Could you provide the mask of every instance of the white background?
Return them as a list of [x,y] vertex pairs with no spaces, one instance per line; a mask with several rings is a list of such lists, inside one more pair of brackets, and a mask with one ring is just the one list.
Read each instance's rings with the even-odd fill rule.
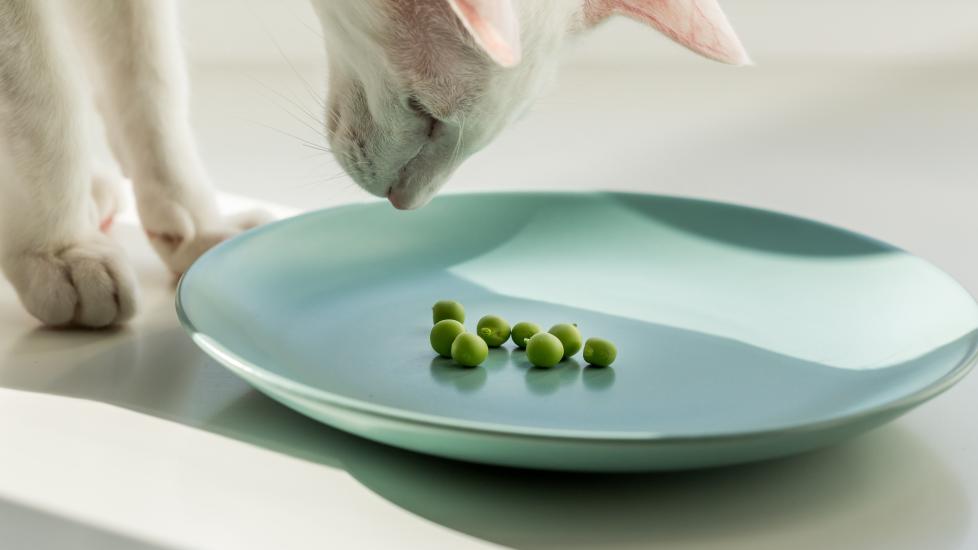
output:
[[[271,402],[201,355],[178,326],[172,309],[172,282],[129,217],[114,230],[137,266],[144,292],[143,313],[128,329],[109,333],[70,333],[38,330],[4,282],[0,284],[0,542],[3,548],[138,548],[459,547],[497,544],[520,547],[661,547],[691,549],[978,548],[978,374],[887,427],[838,448],[774,463],[668,476],[565,476],[491,469],[436,460],[375,445],[316,424]],[[978,181],[978,3],[971,1],[823,1],[731,0],[723,3],[757,65],[748,69],[728,68],[696,58],[633,22],[614,22],[581,39],[569,55],[559,83],[526,118],[465,164],[446,190],[521,188],[629,189],[714,198],[782,210],[853,228],[910,249],[947,270],[975,294],[978,290],[976,250]],[[315,21],[303,1],[187,0],[183,12],[194,85],[194,119],[202,151],[218,187],[225,192],[252,200],[294,211],[364,199],[329,157],[303,147],[299,138],[320,141],[314,116],[324,71]]]

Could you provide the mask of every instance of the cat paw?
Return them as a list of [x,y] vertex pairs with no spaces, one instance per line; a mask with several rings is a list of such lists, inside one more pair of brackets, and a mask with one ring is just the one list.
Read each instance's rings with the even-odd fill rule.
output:
[[184,208],[178,205],[172,204],[166,209],[158,209],[151,220],[144,216],[145,231],[152,245],[169,269],[177,275],[184,273],[195,260],[215,245],[244,231],[274,220],[272,215],[262,210],[253,210],[230,216],[221,216],[214,214],[208,216],[194,217]]
[[121,250],[114,242],[99,234],[87,239],[53,250],[31,250],[4,257],[3,267],[28,312],[45,324],[51,326],[77,326],[91,328],[101,328],[124,323],[135,314],[137,302],[137,288],[134,275]]

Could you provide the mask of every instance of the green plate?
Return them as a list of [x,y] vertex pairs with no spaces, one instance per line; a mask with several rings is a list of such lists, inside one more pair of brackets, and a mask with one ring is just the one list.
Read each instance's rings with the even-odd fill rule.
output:
[[[699,200],[628,194],[493,193],[444,196],[419,211],[401,212],[380,203],[348,206],[311,213],[253,230],[211,250],[187,271],[178,289],[177,308],[185,326],[199,347],[269,396],[313,418],[369,439],[434,455],[486,463],[561,470],[626,471],[697,468],[776,457],[827,445],[881,424],[947,389],[967,372],[975,360],[978,310],[972,297],[950,277],[927,262],[879,241],[829,226],[771,212]],[[444,298],[463,302],[470,331],[485,313],[548,325],[575,321],[584,335],[615,340],[620,354],[611,369],[587,367],[579,355],[550,370],[532,368],[512,344],[492,351],[485,365],[469,370],[435,357],[428,344],[432,303]]]

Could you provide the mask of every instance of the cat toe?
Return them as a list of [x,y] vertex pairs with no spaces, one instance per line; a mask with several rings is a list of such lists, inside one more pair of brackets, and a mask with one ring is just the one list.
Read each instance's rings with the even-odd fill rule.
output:
[[232,226],[242,231],[254,228],[268,223],[274,221],[275,217],[268,211],[260,209],[254,209],[232,215],[227,218],[227,222]]
[[165,226],[166,230],[156,230],[146,227],[146,234],[154,248],[167,266],[173,273],[179,275],[185,272],[196,259],[217,244],[251,228],[264,224],[274,219],[272,215],[262,210],[253,210],[221,218],[209,220],[203,227],[192,217],[182,211],[175,210],[182,215],[173,216]]
[[134,276],[117,246],[109,240],[97,239],[77,243],[52,251],[31,251],[5,259],[5,267],[26,309],[44,324],[54,326],[101,328],[124,323],[135,314],[137,302],[137,289]]

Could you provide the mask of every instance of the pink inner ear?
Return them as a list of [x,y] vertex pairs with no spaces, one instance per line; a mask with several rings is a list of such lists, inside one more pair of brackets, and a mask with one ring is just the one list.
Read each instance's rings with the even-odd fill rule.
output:
[[695,52],[714,60],[737,65],[750,64],[749,57],[716,0],[586,0],[585,14],[588,24],[595,24],[616,12],[649,24],[671,39]]
[[512,67],[520,62],[521,50],[518,21],[514,12],[511,0],[448,0],[451,7],[476,42],[495,62],[504,67]]

